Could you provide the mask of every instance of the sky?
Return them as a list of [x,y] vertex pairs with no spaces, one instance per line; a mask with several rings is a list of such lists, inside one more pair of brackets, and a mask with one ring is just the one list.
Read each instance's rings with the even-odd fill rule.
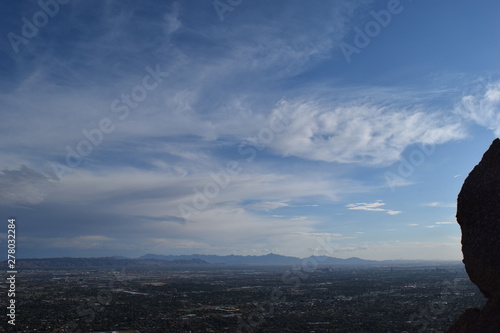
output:
[[16,217],[17,258],[121,256],[136,257],[149,253],[172,254],[264,255],[270,253],[300,257],[327,255],[341,258],[461,260],[460,229],[455,219],[456,199],[464,180],[500,131],[500,26],[498,1],[432,0],[373,1],[343,0],[314,2],[294,0],[92,1],[46,0],[5,2],[0,13],[0,215],[4,221],[0,239],[6,254],[7,218]]

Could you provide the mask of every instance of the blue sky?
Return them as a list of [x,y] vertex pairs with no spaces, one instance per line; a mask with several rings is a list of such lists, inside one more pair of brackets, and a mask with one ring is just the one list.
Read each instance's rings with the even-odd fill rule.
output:
[[[313,3],[306,1],[87,1],[48,0],[4,3],[1,13],[0,80],[0,216],[18,218],[18,255],[22,257],[84,256],[203,253],[256,255],[274,253],[304,257],[315,254],[372,259],[461,259],[459,226],[455,221],[456,197],[464,180],[494,138],[500,135],[499,108],[500,102],[498,1],[334,1]],[[6,227],[0,238],[5,247]]]

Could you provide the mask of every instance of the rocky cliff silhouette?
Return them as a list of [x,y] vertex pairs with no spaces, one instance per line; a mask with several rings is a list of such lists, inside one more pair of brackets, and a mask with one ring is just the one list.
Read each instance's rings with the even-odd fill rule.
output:
[[466,179],[458,196],[456,217],[462,232],[462,243],[463,261],[467,272],[472,282],[477,285],[480,290],[487,299],[485,306],[481,309],[467,309],[449,330],[448,333],[500,333],[500,139],[495,139],[479,163],[470,173]]

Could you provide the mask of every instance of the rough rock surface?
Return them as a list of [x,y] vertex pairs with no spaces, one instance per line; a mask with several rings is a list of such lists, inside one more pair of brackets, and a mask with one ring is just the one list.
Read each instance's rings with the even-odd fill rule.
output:
[[465,332],[500,333],[500,139],[495,139],[478,165],[474,168],[466,179],[458,196],[457,209],[457,220],[462,230],[462,244],[463,260],[467,272],[472,282],[477,285],[480,290],[488,300],[485,306],[481,309],[467,309],[450,329],[448,333]]

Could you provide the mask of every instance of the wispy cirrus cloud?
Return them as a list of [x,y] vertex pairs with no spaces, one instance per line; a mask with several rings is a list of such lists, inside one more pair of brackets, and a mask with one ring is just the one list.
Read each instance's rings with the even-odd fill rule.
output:
[[382,207],[386,205],[385,203],[380,200],[375,201],[377,202],[369,203],[355,203],[344,206],[350,210],[360,210],[367,211],[380,212],[384,212],[390,215],[396,215],[402,213],[402,211],[391,210],[383,208]]
[[423,206],[430,207],[447,208],[452,208],[456,207],[456,204],[450,203],[435,202],[432,202],[428,203],[424,203]]
[[[376,2],[365,0],[330,1],[317,3],[276,1],[240,6],[221,23],[210,1],[150,1],[142,3],[113,0],[98,3],[72,2],[60,7],[60,13],[14,57],[2,46],[0,109],[2,114],[0,149],[0,207],[3,215],[17,214],[24,227],[25,249],[38,256],[38,245],[50,255],[59,254],[63,249],[78,255],[91,253],[112,255],[145,252],[265,253],[271,249],[296,255],[316,246],[318,238],[337,236],[340,243],[356,234],[367,240],[378,238],[368,228],[380,227],[388,215],[402,214],[399,210],[389,209],[382,200],[371,202],[380,185],[384,168],[413,155],[404,153],[420,144],[433,145],[453,143],[469,135],[465,119],[497,131],[498,84],[489,84],[480,93],[468,94],[452,114],[457,95],[454,84],[441,81],[439,89],[415,84],[409,74],[404,80],[393,78],[394,61],[368,62],[377,59],[394,59],[398,39],[376,39],[383,47],[364,48],[365,59],[347,67],[337,44],[353,34],[353,27],[379,7]],[[117,127],[87,157],[83,163],[58,182],[51,167],[54,162],[65,164],[68,146],[74,149],[85,137],[82,131],[94,129],[105,116]],[[243,170],[188,221],[180,215],[179,204],[191,204],[213,179],[208,175],[222,171],[229,160],[238,160]],[[136,106],[130,106],[130,116],[121,121],[110,105],[117,99],[129,98],[146,74],[145,67],[159,65],[165,79]],[[41,8],[35,3],[21,2],[2,15],[8,29],[21,30],[21,17]],[[287,116],[287,125],[263,146],[257,137],[277,112]],[[345,209],[375,212],[370,226],[360,223],[349,230]],[[415,175],[425,177],[443,151],[426,159]],[[360,249],[359,255],[368,255],[364,243],[338,244],[338,249]],[[252,160],[240,150],[244,141],[256,155]],[[397,208],[406,188],[398,187],[398,197],[390,200]],[[385,51],[384,57],[370,57],[370,51]],[[370,70],[357,79],[358,65]],[[416,184],[410,176],[398,185]],[[418,243],[405,254],[419,253]],[[449,207],[443,203],[430,203],[429,207]],[[396,245],[383,255],[394,256]],[[354,202],[335,211],[344,201]],[[453,170],[454,174],[466,174],[467,170]],[[383,31],[397,30],[396,24]],[[437,222],[436,228],[449,223]]]
[[[220,138],[240,140],[256,134],[264,126],[268,115],[278,101],[270,97],[284,93],[274,91],[274,82],[301,73],[329,55],[337,40],[343,38],[350,15],[367,1],[340,2],[312,7],[306,4],[291,5],[284,14],[279,6],[271,5],[269,9],[279,16],[271,20],[261,16],[259,7],[249,7],[247,15],[240,16],[238,22],[225,22],[224,26],[210,24],[214,10],[211,4],[201,2],[196,5],[202,19],[191,22],[189,12],[195,9],[194,5],[175,2],[122,5],[115,0],[93,6],[83,3],[68,3],[68,16],[59,15],[66,25],[78,24],[79,35],[69,40],[53,22],[45,48],[37,49],[37,58],[15,57],[17,63],[14,83],[10,88],[10,94],[0,94],[0,103],[20,117],[10,117],[1,123],[5,134],[16,128],[16,135],[0,143],[0,148],[5,148],[3,160],[17,158],[32,168],[48,159],[64,159],[67,145],[74,145],[83,138],[81,130],[95,128],[95,123],[104,117],[116,118],[110,109],[111,103],[141,82],[145,66],[158,64],[170,76],[136,108],[131,111],[130,121],[117,122],[117,128],[96,151],[129,151],[131,157],[137,150],[131,142],[149,143],[158,138],[184,140],[190,136],[199,138],[198,142],[184,143],[184,155],[202,154],[209,147],[216,147]],[[295,26],[296,20],[302,19],[305,10],[325,18],[321,22],[311,21],[307,31]],[[91,13],[96,21],[90,26],[73,17],[76,12]],[[39,110],[38,100],[44,100],[44,110],[50,110],[50,116]],[[100,164],[104,163],[94,152],[90,158]],[[26,153],[21,147],[31,145],[36,150]],[[64,54],[57,42],[65,39]],[[143,50],[148,50],[148,57],[144,56]],[[51,156],[40,152],[51,151]],[[152,40],[143,36],[156,36]]]
[[0,170],[0,205],[8,206],[9,205],[13,205],[36,204],[44,201],[49,194],[54,190],[55,184],[48,176],[26,166],[22,165],[18,170],[10,170],[8,169]]
[[481,126],[485,127],[492,131],[496,136],[500,136],[500,81],[491,82],[481,91],[477,93],[464,96],[456,107],[455,112],[463,118],[476,123]]
[[[284,102],[282,107],[290,122],[285,132],[272,143],[272,147],[279,153],[288,156],[296,156],[311,160],[344,163],[356,163],[364,165],[388,165],[398,160],[405,149],[412,144],[439,144],[463,138],[465,133],[459,120],[444,116],[439,112],[428,112],[412,109],[397,102],[392,105],[375,99],[371,102],[351,100],[347,103],[337,100],[330,100],[311,96],[310,101],[303,98]],[[393,91],[393,100],[397,100],[401,92]]]
[[265,202],[260,202],[245,206],[253,210],[262,211],[269,211],[274,210],[279,208],[290,207],[288,206],[290,205],[285,202],[277,201],[269,201]]
[[431,229],[433,228],[437,228],[444,225],[453,225],[456,223],[454,222],[446,221],[442,221],[440,222],[435,222],[435,224],[433,225],[428,225],[423,227]]

